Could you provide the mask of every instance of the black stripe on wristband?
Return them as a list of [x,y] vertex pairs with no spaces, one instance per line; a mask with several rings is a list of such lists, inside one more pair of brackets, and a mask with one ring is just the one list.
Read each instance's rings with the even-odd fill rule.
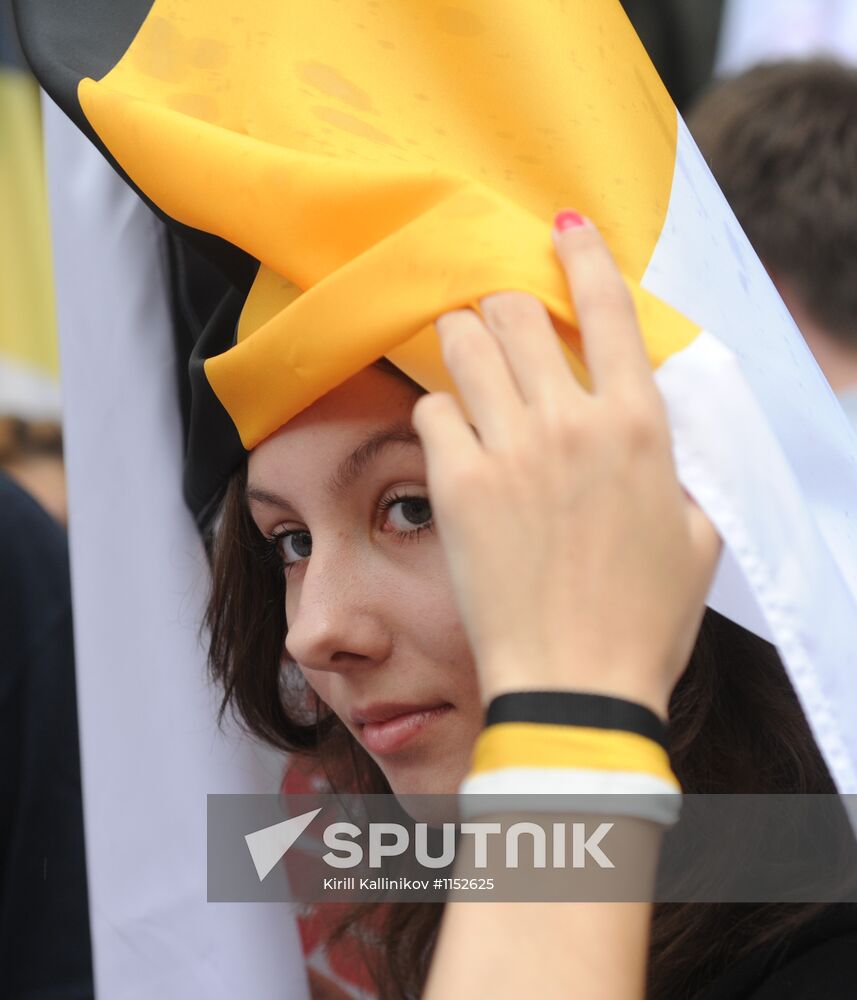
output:
[[501,723],[536,723],[578,726],[625,731],[649,738],[668,751],[667,726],[659,716],[643,705],[615,697],[586,692],[558,691],[510,692],[496,696],[488,706],[485,727]]

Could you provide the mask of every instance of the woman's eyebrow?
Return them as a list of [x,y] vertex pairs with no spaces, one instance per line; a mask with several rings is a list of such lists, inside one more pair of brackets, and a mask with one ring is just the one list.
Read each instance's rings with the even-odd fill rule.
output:
[[[380,429],[365,439],[341,462],[336,471],[326,482],[325,489],[332,496],[346,491],[360,475],[369,463],[385,449],[396,444],[403,444],[412,446],[421,444],[419,437],[409,424],[398,423],[389,427]],[[249,483],[245,493],[246,500],[268,505],[295,510],[295,506],[286,498]]]

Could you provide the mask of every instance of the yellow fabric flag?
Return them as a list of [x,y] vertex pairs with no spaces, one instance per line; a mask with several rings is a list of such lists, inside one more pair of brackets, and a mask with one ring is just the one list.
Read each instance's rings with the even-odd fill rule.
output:
[[440,313],[507,287],[533,292],[563,325],[569,363],[585,382],[572,310],[549,236],[549,220],[567,205],[590,215],[606,234],[634,294],[653,365],[694,339],[696,327],[638,286],[665,219],[675,163],[676,111],[619,6],[572,0],[532,4],[409,0],[393,3],[325,1],[304,4],[155,0],[126,52],[102,79],[81,79],[77,99],[91,127],[132,181],[170,218],[224,238],[261,263],[232,348],[205,361],[206,376],[248,450],[330,389],[383,355],[428,389],[451,388],[430,323]]

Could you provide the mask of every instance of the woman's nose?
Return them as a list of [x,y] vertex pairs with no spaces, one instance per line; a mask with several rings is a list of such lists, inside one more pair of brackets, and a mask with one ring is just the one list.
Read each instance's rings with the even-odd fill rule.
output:
[[386,609],[394,599],[394,595],[385,591],[384,581],[359,556],[341,546],[325,551],[314,543],[313,550],[300,581],[287,585],[287,622],[286,653],[302,667],[317,670],[343,671],[357,666],[381,663],[388,657],[393,645]]

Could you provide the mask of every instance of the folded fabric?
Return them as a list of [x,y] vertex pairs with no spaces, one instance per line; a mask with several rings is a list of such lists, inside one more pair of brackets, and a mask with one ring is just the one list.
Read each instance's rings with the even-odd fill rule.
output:
[[[44,31],[42,4],[21,4],[19,14],[30,54],[49,92],[106,151],[129,180],[171,221],[221,238],[231,246],[205,247],[235,275],[254,275],[238,325],[201,349],[203,370],[194,388],[199,422],[190,435],[207,439],[190,457],[189,498],[197,512],[206,511],[243,448],[250,449],[321,395],[384,354],[425,388],[451,388],[430,323],[440,313],[506,287],[531,291],[565,322],[569,362],[585,381],[567,288],[550,242],[549,219],[566,204],[592,216],[605,232],[634,294],[653,365],[690,342],[698,328],[638,285],[664,222],[672,179],[677,127],[672,104],[618,4],[470,4],[457,6],[414,0],[392,3],[300,3],[123,0],[110,6],[80,1],[54,13],[55,31]],[[229,419],[215,424],[210,410],[223,408]],[[79,26],[81,19],[94,29],[83,38]]]

